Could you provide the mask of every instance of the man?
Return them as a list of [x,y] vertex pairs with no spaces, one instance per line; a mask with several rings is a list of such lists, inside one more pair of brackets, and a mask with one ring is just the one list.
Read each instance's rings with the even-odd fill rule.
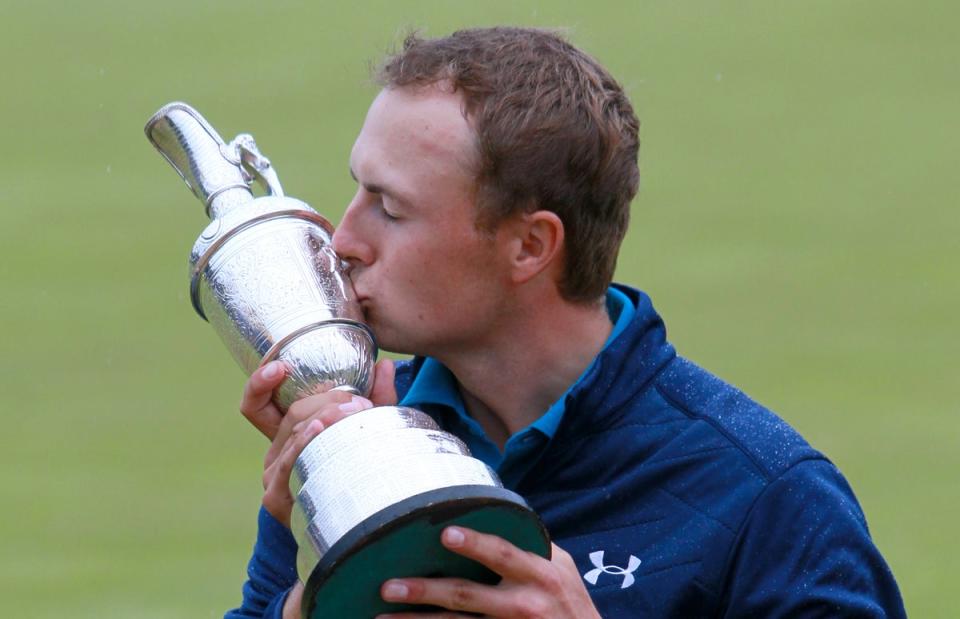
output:
[[520,551],[502,539],[459,528],[446,528],[441,539],[446,548],[483,563],[503,577],[495,587],[447,579],[397,578],[383,584],[383,599],[444,607],[447,617],[818,616],[904,616],[896,582],[870,538],[862,512],[840,472],[782,421],[735,389],[677,355],[665,338],[665,327],[642,292],[610,283],[637,184],[638,121],[622,89],[599,64],[552,33],[508,28],[463,31],[435,41],[411,37],[381,71],[382,90],[373,103],[351,154],[350,169],[359,186],[334,237],[334,248],[351,266],[351,277],[367,321],[383,349],[417,355],[411,363],[378,363],[371,400],[335,392],[303,398],[282,417],[270,400],[287,369],[275,362],[252,375],[240,409],[272,442],[266,457],[260,531],[241,608],[227,616],[297,616],[302,589],[292,566],[296,548],[288,529],[292,500],[287,487],[292,463],[308,441],[332,422],[373,405],[399,403],[421,408],[462,439],[541,515],[555,542],[551,561]]

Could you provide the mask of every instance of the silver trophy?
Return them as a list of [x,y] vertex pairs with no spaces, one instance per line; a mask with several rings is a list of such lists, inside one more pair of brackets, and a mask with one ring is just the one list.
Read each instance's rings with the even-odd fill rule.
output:
[[[190,257],[192,303],[197,313],[211,324],[246,374],[273,360],[282,360],[291,370],[273,399],[284,412],[295,399],[334,388],[368,396],[377,349],[340,260],[331,248],[332,225],[304,202],[285,196],[270,161],[260,153],[252,137],[243,133],[227,144],[194,108],[176,101],[161,108],[146,124],[145,134],[204,205],[211,222],[196,241]],[[447,551],[439,544],[440,531],[451,523],[498,535],[523,549],[549,557],[549,539],[542,523],[521,497],[503,487],[493,471],[471,455],[459,438],[441,430],[429,414],[406,407],[380,406],[353,415],[331,426],[310,442],[296,462],[290,484],[295,501],[291,525],[298,544],[297,572],[304,583],[303,617],[369,618],[379,613],[410,610],[412,606],[386,603],[379,596],[379,586],[390,577],[447,576],[494,583],[498,576],[478,564]],[[257,181],[266,195],[255,198],[250,188]]]

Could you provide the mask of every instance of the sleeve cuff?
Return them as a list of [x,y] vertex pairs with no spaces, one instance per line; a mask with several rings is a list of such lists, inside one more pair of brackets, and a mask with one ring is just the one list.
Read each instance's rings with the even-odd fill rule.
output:
[[283,605],[290,590],[297,581],[296,562],[297,544],[290,530],[271,515],[265,508],[261,507],[258,517],[258,533],[252,556],[247,567],[247,579],[242,588],[243,599],[240,607],[226,613],[225,617],[231,619],[235,617],[263,617],[280,619],[282,615]]

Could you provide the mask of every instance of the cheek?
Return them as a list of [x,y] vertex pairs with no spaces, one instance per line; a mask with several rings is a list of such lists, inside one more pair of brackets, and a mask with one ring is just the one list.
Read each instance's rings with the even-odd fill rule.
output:
[[409,242],[397,245],[390,259],[386,260],[384,272],[401,279],[406,283],[422,285],[438,278],[439,274],[445,271],[452,260],[456,260],[456,246],[451,244],[437,243],[434,238],[429,242]]
[[422,321],[429,320],[428,315],[443,297],[441,289],[445,278],[440,270],[441,261],[431,257],[420,248],[408,246],[399,248],[388,257],[384,256],[380,263],[376,279],[383,300],[388,302],[395,311],[404,313],[407,317]]
[[407,234],[401,243],[388,243],[392,250],[387,254],[381,254],[379,279],[384,288],[391,289],[399,301],[401,296],[407,303],[419,305],[417,314],[427,315],[456,312],[470,312],[477,303],[482,303],[483,289],[493,267],[490,248],[475,238],[435,227],[428,230],[405,230]]

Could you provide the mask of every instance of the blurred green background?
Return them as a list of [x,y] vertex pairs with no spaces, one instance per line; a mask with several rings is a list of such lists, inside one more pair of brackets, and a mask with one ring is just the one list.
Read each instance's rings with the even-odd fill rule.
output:
[[285,189],[337,221],[354,188],[346,170],[348,152],[373,94],[367,69],[411,27],[436,36],[460,27],[501,23],[567,27],[571,39],[604,62],[628,89],[642,120],[642,185],[618,278],[650,291],[679,350],[776,410],[836,462],[853,484],[914,617],[953,617],[960,545],[950,533],[960,505],[960,429],[955,357],[959,344],[957,263],[960,253],[955,174],[960,136],[956,2],[835,1],[434,2],[96,2],[8,2],[0,14],[0,48],[4,62],[0,116],[0,347],[0,594],[4,617],[214,617],[237,603],[254,534],[264,440],[236,412],[244,377],[189,302],[186,258],[205,221],[201,206],[143,137],[142,125],[163,103],[180,98],[194,105],[227,137],[249,130],[277,167]]

